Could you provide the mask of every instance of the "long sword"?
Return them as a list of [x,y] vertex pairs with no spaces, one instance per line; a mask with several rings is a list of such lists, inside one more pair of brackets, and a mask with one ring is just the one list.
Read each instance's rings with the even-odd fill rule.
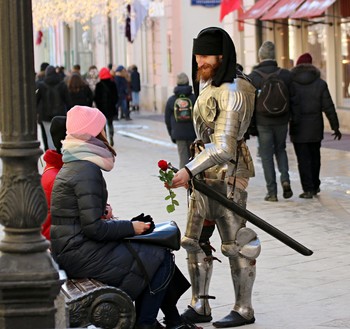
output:
[[[309,249],[292,238],[272,225],[248,210],[242,207],[234,201],[229,199],[224,195],[218,192],[211,187],[194,177],[192,180],[194,188],[198,191],[220,203],[222,205],[231,210],[232,210],[240,216],[244,218],[249,222],[258,227],[275,238],[296,251],[305,256],[309,256],[313,254],[313,251]],[[170,163],[168,167],[175,172],[179,170],[173,167]]]

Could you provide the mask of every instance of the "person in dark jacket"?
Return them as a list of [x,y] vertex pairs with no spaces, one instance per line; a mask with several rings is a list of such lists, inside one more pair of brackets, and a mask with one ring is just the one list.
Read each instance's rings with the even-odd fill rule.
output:
[[118,95],[116,85],[113,78],[110,73],[110,70],[107,68],[102,68],[99,73],[100,81],[96,84],[94,100],[97,108],[106,116],[107,120],[108,131],[109,137],[109,142],[113,147],[114,143],[114,132],[113,119],[116,114],[116,107],[118,100]]
[[298,168],[302,187],[304,192],[298,196],[301,198],[311,199],[320,192],[320,186],[321,182],[319,177],[320,173],[321,161],[320,149],[324,131],[323,112],[324,112],[334,133],[334,138],[340,140],[342,136],[339,130],[339,123],[336,111],[326,82],[320,78],[320,71],[312,63],[312,56],[308,53],[304,53],[298,59],[295,67],[291,70],[294,88],[298,102],[297,106],[292,106],[292,116],[290,124],[290,137],[293,144],[298,163]]
[[62,142],[65,138],[66,134],[66,116],[57,116],[52,119],[50,129],[50,133],[52,137],[55,148],[54,150],[49,149],[45,153],[43,157],[46,164],[41,177],[41,184],[44,190],[48,206],[48,213],[46,219],[42,225],[42,229],[41,231],[47,240],[50,240],[51,216],[50,206],[51,204],[51,195],[54,182],[57,175],[63,164],[61,150],[62,146]]
[[119,65],[116,70],[115,79],[116,84],[118,93],[117,114],[117,118],[119,114],[119,107],[121,111],[121,118],[123,118],[126,120],[132,120],[130,117],[130,112],[127,104],[127,100],[129,93],[129,88],[128,81],[127,79],[128,75],[127,71],[124,66],[120,65]]
[[196,135],[194,130],[192,118],[188,121],[183,122],[181,121],[176,121],[174,113],[174,105],[176,100],[180,95],[190,99],[193,106],[196,99],[192,91],[192,86],[189,85],[189,80],[187,75],[182,72],[177,77],[177,85],[174,89],[174,95],[170,96],[166,103],[165,114],[165,121],[168,132],[171,138],[172,142],[177,144],[177,146],[179,157],[179,169],[183,168],[189,161],[190,157],[190,146],[196,138]]
[[71,101],[72,106],[79,105],[86,106],[90,106],[91,108],[93,101],[93,93],[89,86],[84,80],[79,73],[72,73],[72,74],[67,80],[67,84]]
[[136,65],[132,65],[131,70],[130,76],[130,80],[131,98],[132,110],[137,111],[139,111],[140,101],[139,97],[141,89],[140,72],[139,74],[138,69]]
[[151,216],[142,214],[130,220],[104,219],[108,193],[102,171],[109,171],[113,169],[116,153],[107,141],[104,129],[106,122],[105,116],[96,108],[74,106],[67,114],[66,131],[67,135],[62,144],[63,165],[56,178],[52,192],[51,205],[52,224],[51,229],[51,240],[52,256],[69,278],[91,278],[122,289],[135,301],[136,313],[136,329],[153,329],[162,328],[156,319],[159,309],[163,311],[167,328],[197,328],[183,323],[176,307],[177,300],[189,287],[189,283],[174,263],[174,257],[169,249],[156,245],[125,241],[123,238],[141,234],[149,230],[152,220]]
[[[286,149],[286,141],[288,130],[288,125],[290,116],[289,112],[277,117],[268,117],[263,115],[255,110],[254,118],[258,133],[259,152],[261,157],[264,174],[267,190],[267,194],[264,199],[266,201],[278,201],[277,192],[276,174],[274,160],[275,155],[280,176],[280,179],[283,191],[283,197],[288,198],[292,197],[293,193],[291,189],[290,182],[288,159]],[[258,53],[259,63],[249,75],[253,85],[260,91],[264,82],[263,77],[255,69],[261,70],[264,73],[270,74],[279,70],[275,57],[275,45],[270,41],[265,41],[259,49]],[[291,72],[285,69],[280,70],[279,77],[289,89],[289,96],[293,98],[293,92],[291,89]]]
[[56,116],[65,116],[67,112],[71,107],[71,101],[67,86],[64,81],[61,80],[54,66],[49,65],[45,71],[45,77],[43,81],[38,82],[37,86],[36,95],[38,122],[41,127],[42,135],[45,151],[49,149],[54,149],[53,142],[49,131],[52,118]]

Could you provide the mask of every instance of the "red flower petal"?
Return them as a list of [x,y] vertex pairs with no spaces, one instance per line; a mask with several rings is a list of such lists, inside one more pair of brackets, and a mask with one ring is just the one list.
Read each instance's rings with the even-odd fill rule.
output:
[[158,166],[161,170],[166,171],[168,169],[168,165],[167,161],[163,160],[161,160],[158,162]]

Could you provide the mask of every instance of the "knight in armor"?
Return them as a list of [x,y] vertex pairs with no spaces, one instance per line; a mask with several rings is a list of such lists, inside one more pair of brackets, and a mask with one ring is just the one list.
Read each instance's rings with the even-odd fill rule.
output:
[[215,27],[203,29],[194,40],[192,61],[193,65],[192,75],[194,88],[197,98],[193,112],[193,117],[197,140],[192,144],[193,159],[175,174],[171,188],[190,187],[188,216],[186,231],[182,241],[182,246],[188,252],[188,269],[192,287],[192,298],[189,306],[181,316],[195,323],[210,322],[212,318],[210,303],[209,286],[212,274],[214,257],[212,253],[213,248],[209,243],[216,225],[221,238],[221,251],[229,260],[231,273],[235,294],[233,308],[227,316],[212,323],[217,328],[235,327],[256,322],[252,305],[252,291],[256,273],[256,261],[261,249],[260,242],[255,232],[246,226],[246,220],[203,194],[191,188],[191,179],[195,177],[245,208],[247,200],[246,188],[250,177],[254,177],[254,167],[249,150],[244,141],[244,135],[248,128],[254,109],[255,89],[243,73],[236,71],[236,53],[232,39],[223,29]]

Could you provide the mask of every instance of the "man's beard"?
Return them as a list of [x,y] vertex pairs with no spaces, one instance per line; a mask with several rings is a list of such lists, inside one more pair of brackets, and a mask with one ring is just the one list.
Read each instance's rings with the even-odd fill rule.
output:
[[204,64],[199,68],[198,69],[196,79],[197,82],[204,81],[206,82],[214,77],[221,63],[218,61],[214,64]]

